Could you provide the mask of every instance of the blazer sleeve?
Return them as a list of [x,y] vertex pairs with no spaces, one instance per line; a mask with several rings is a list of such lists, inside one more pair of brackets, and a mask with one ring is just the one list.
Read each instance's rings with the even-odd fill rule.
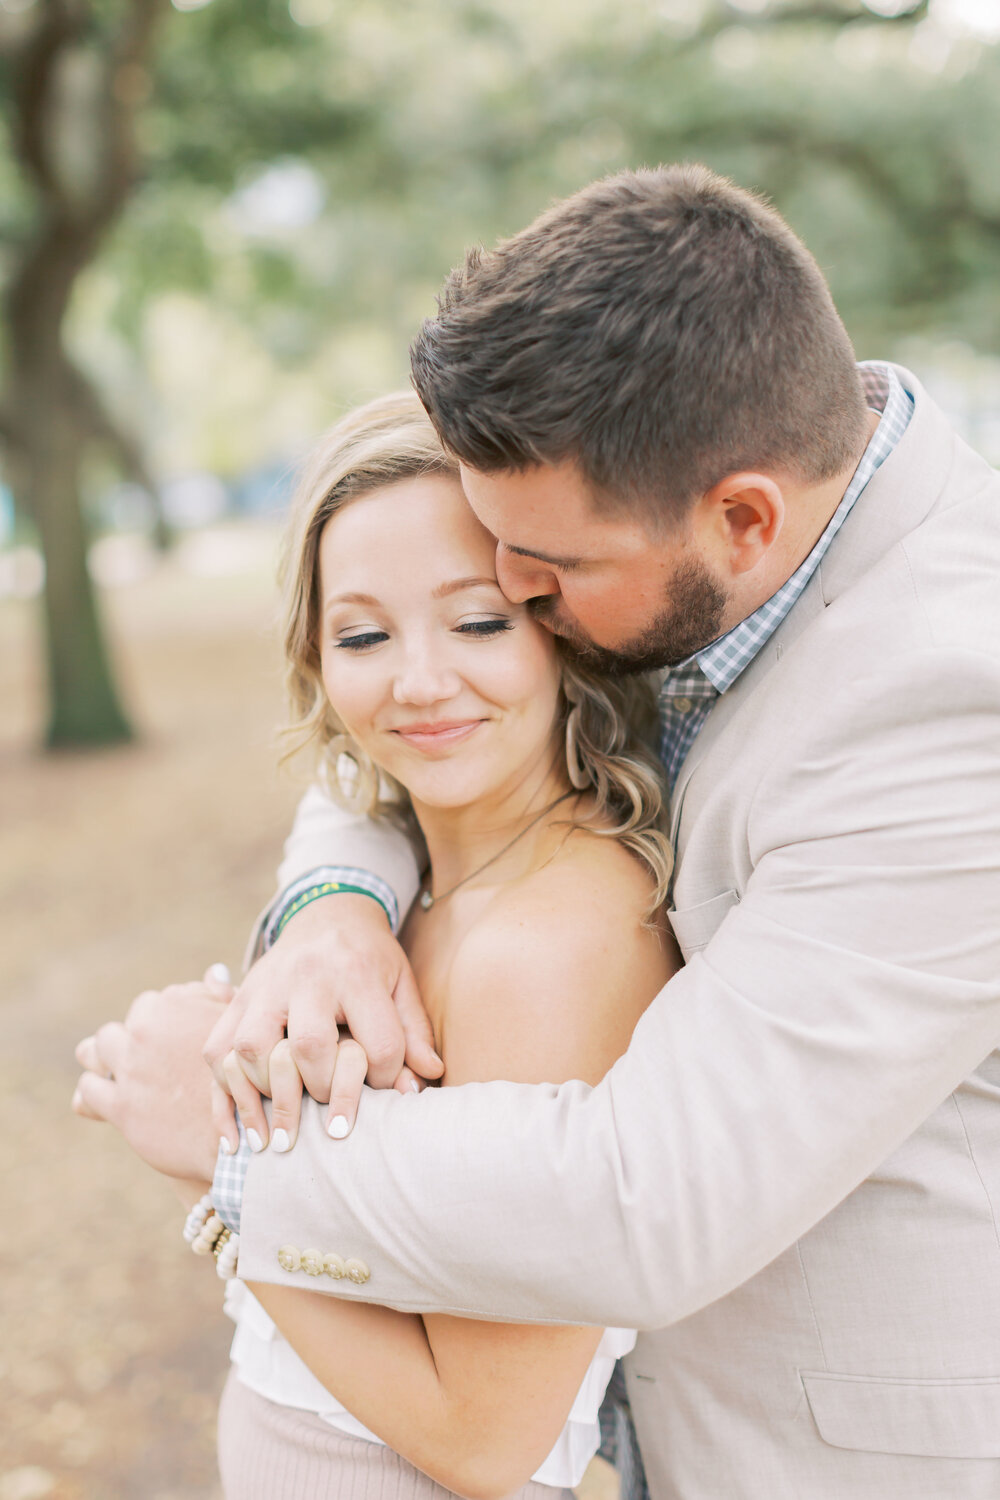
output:
[[418,888],[419,874],[415,852],[405,834],[390,825],[349,811],[336,804],[318,783],[312,783],[300,801],[279,869],[277,894],[255,921],[246,956],[247,964],[259,955],[261,940],[267,922],[290,885],[315,869],[334,866],[365,871],[384,881],[395,895],[402,921]]
[[[357,1128],[344,1142],[327,1141],[311,1105],[293,1153],[262,1153],[249,1165],[240,1275],[374,1300],[410,1310],[650,1328],[681,1319],[741,1284],[791,1245],[873,1172],[998,1044],[1000,1023],[1000,666],[985,655],[941,649],[851,682],[805,728],[789,726],[788,746],[747,802],[752,877],[710,941],[665,988],[642,1017],[628,1051],[598,1087],[480,1084],[408,1097],[366,1091]],[[277,1251],[287,1245],[355,1258],[369,1274],[362,1285],[282,1270]]]

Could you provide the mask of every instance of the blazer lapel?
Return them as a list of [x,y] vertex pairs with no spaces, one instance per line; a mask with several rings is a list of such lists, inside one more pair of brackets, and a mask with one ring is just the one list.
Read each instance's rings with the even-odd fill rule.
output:
[[762,680],[822,610],[922,522],[935,507],[953,467],[954,436],[943,415],[910,371],[895,365],[897,375],[914,400],[914,413],[902,439],[862,492],[813,578],[778,629],[734,684],[714,705],[681,767],[671,798],[670,839],[678,859],[681,818],[692,780]]
[[825,607],[817,571],[785,619],[733,685],[715,703],[681,767],[671,798],[670,840],[677,855],[681,815],[692,778],[749,699],[754,690],[777,664],[782,655]]

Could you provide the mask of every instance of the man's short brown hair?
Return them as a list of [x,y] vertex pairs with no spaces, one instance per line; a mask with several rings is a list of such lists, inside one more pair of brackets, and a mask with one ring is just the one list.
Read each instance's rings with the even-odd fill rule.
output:
[[471,467],[489,474],[573,460],[600,502],[655,509],[664,520],[682,515],[693,500],[728,474],[744,469],[788,471],[808,484],[830,478],[859,457],[864,443],[864,400],[850,342],[816,261],[777,213],[759,198],[698,165],[680,165],[617,174],[581,190],[492,251],[473,250],[446,281],[436,317],[426,320],[411,349],[414,384],[446,447]]

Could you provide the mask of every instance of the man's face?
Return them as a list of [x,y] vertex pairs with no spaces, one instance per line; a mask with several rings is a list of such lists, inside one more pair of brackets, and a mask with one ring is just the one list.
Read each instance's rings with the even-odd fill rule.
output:
[[539,466],[521,473],[488,475],[462,466],[462,486],[477,517],[497,539],[497,575],[503,592],[515,603],[531,599],[534,615],[565,640],[586,664],[614,676],[671,665],[687,658],[722,633],[728,598],[723,582],[703,556],[693,525],[653,533],[637,520],[599,516],[574,464]]

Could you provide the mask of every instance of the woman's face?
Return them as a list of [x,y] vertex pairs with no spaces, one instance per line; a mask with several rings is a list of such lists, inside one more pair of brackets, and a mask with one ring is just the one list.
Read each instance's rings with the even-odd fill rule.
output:
[[519,605],[512,605],[501,592],[494,573],[495,541],[470,510],[458,481],[442,475],[397,482],[352,501],[326,523],[319,545],[321,658],[323,678],[330,703],[349,734],[377,765],[398,779],[418,803],[453,808],[514,789],[552,762],[560,676],[553,638]]

